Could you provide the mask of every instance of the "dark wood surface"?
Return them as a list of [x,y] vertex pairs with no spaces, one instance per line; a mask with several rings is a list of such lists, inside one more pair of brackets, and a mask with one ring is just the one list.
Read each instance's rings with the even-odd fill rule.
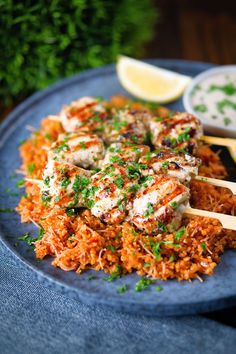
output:
[[155,0],[156,6],[160,11],[160,16],[155,29],[155,36],[152,42],[147,46],[146,57],[157,58],[173,58],[211,62],[222,65],[225,64],[232,64],[236,63],[236,1],[222,0]]

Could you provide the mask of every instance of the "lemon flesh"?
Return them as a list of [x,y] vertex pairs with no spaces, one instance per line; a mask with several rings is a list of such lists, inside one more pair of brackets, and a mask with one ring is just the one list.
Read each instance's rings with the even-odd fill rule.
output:
[[172,72],[128,57],[120,56],[117,65],[117,71],[118,77],[123,87],[130,93],[135,96],[144,100],[162,103],[170,102],[181,96],[184,90],[191,80],[189,77]]

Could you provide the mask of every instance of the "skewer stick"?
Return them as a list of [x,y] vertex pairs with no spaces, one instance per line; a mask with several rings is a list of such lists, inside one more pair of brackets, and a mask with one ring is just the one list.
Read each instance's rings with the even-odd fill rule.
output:
[[206,177],[200,176],[195,176],[195,180],[202,181],[200,182],[205,182],[215,186],[222,187],[229,189],[235,196],[236,194],[236,183],[234,182],[227,181],[213,178]]
[[43,185],[43,180],[29,178],[25,178],[25,181],[38,185],[39,187]]
[[234,230],[236,231],[236,216],[233,216],[219,213],[206,211],[207,210],[202,210],[189,207],[186,207],[184,211],[185,214],[200,216],[211,218],[219,220],[223,227],[223,228],[227,229]]
[[203,136],[199,139],[205,142],[210,144],[224,146],[232,148],[235,150],[236,150],[236,139],[228,138],[224,138],[208,136]]
[[[212,218],[218,219],[221,223],[223,227],[223,228],[228,229],[235,230],[236,232],[236,216],[232,216],[224,214],[197,209],[191,208],[192,207],[188,207],[184,209],[184,213],[187,214]],[[43,181],[34,179],[27,178],[24,180],[40,185],[38,186],[42,185]]]

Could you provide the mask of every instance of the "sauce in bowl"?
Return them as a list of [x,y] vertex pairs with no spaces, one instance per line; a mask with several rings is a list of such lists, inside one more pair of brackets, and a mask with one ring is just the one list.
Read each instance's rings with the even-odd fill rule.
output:
[[202,122],[207,131],[221,135],[226,136],[236,137],[236,66],[222,66],[222,67],[211,69],[201,74],[194,79],[187,90],[184,95],[184,103],[186,110],[196,115]]

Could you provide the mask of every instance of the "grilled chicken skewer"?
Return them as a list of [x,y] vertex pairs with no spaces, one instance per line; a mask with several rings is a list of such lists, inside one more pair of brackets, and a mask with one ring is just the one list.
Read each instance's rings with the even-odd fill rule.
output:
[[139,162],[147,165],[147,168],[142,171],[143,174],[163,173],[172,176],[176,177],[183,183],[189,183],[192,178],[202,182],[208,183],[215,186],[227,188],[236,196],[236,183],[207,177],[199,176],[198,173],[198,168],[200,165],[200,159],[196,158],[193,156],[179,152],[178,153],[166,148],[161,148],[153,153],[148,153],[140,158]]
[[[201,124],[199,120],[191,114],[185,112],[183,113],[177,113],[172,116],[168,117],[162,117],[160,118],[152,117],[149,122],[151,131],[152,131],[151,138],[152,143],[156,148],[165,147],[186,151],[191,154],[195,152],[197,146],[198,140],[202,140],[206,142],[218,145],[233,146],[233,143],[236,149],[236,141],[233,139],[228,139],[212,137],[203,136]],[[236,194],[236,187],[235,183],[206,177],[197,176],[197,173],[194,173],[195,177],[200,181],[208,183],[216,186],[223,187],[227,188],[231,190],[233,194]]]
[[62,162],[88,169],[88,168],[93,169],[98,167],[99,161],[103,159],[105,154],[105,150],[103,142],[97,135],[78,131],[73,133],[60,134],[56,142],[53,143],[48,153],[48,159],[51,159]]
[[70,105],[63,107],[59,115],[63,128],[68,132],[78,131],[91,132],[95,133],[99,135],[103,133],[104,127],[104,123],[107,119],[107,112],[104,106],[98,99],[90,97],[84,97],[77,100],[78,101],[73,101]]
[[[177,153],[166,148],[152,154],[147,145],[136,145],[145,143],[149,124],[152,132],[151,139],[154,146],[163,146],[183,149],[194,153],[197,146],[197,140],[202,133],[200,122],[194,116],[184,113],[178,113],[173,117],[160,120],[149,116],[146,111],[136,111],[128,109],[112,112],[113,116],[109,117],[106,110],[97,100],[90,98],[83,98],[64,108],[60,115],[64,127],[68,132],[59,136],[58,141],[53,144],[48,154],[48,163],[44,172],[44,181],[40,183],[43,202],[51,202],[55,206],[66,208],[77,207],[86,207],[90,209],[91,213],[107,223],[114,224],[128,218],[137,228],[148,233],[159,231],[172,231],[179,227],[182,216],[188,205],[189,195],[188,185],[192,177],[197,176],[200,161],[196,158],[185,153]],[[89,133],[88,130],[98,133],[108,143],[113,143],[108,149],[106,156],[103,142],[97,135]],[[93,168],[102,167],[101,171],[92,175],[91,171],[83,170],[87,168]],[[209,217],[214,214],[204,211]],[[192,213],[198,213],[191,208]],[[218,217],[216,212],[213,217]]]

